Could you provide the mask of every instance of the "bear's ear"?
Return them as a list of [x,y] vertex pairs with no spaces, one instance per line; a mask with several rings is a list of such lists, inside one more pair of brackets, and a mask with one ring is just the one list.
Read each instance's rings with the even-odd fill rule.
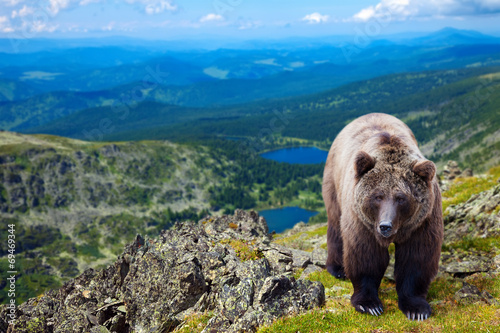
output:
[[432,162],[428,160],[423,160],[415,163],[413,167],[413,172],[424,179],[427,182],[431,182],[434,177],[436,172],[436,168],[433,162]]
[[369,171],[374,168],[375,164],[375,159],[373,158],[365,152],[364,151],[360,151],[357,155],[355,160],[355,164],[356,178],[359,179],[365,174]]

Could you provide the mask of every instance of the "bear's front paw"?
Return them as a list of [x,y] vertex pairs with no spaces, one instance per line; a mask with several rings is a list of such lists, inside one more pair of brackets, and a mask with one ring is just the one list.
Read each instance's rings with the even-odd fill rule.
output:
[[410,298],[399,299],[399,307],[402,312],[406,315],[409,320],[416,320],[420,321],[428,319],[431,315],[431,307],[424,298],[418,297],[414,297]]
[[368,313],[374,316],[380,316],[383,312],[383,307],[380,299],[376,298],[363,297],[358,295],[353,295],[351,299],[351,303],[358,312],[364,313]]
[[328,265],[327,267],[327,271],[333,276],[338,279],[346,279],[346,275],[343,267],[338,265]]

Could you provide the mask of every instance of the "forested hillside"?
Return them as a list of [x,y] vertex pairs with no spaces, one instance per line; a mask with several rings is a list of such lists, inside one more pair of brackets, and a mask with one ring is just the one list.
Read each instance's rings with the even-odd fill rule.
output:
[[[425,154],[442,165],[450,158],[478,170],[483,170],[498,163],[499,149],[498,131],[500,118],[499,114],[500,82],[499,67],[432,72],[397,74],[351,84],[321,94],[304,97],[274,101],[249,107],[226,109],[223,113],[226,117],[201,118],[195,121],[144,130],[125,131],[119,134],[119,129],[103,137],[115,140],[133,140],[149,138],[183,141],[190,141],[220,136],[246,136],[249,140],[262,141],[263,145],[273,137],[290,137],[311,140],[318,146],[328,149],[336,134],[350,121],[361,115],[372,112],[382,112],[394,115],[406,122],[414,132]],[[261,135],[263,129],[268,129],[274,118],[284,121],[284,126],[278,126],[271,135]],[[44,130],[57,132],[56,126]]]
[[[47,287],[54,287],[89,267],[96,267],[109,263],[137,233],[156,233],[180,219],[197,219],[208,213],[210,197],[206,189],[222,182],[221,170],[226,168],[229,162],[223,158],[212,160],[207,148],[182,146],[166,142],[148,142],[109,144],[92,143],[48,136],[28,136],[0,131],[0,214],[2,234],[7,231],[7,224],[16,224],[16,260],[20,270],[18,295],[20,300],[37,295]],[[4,256],[7,252],[6,242],[0,249],[0,256]],[[2,266],[8,262],[5,256],[0,262]],[[3,290],[0,298],[7,297]]]

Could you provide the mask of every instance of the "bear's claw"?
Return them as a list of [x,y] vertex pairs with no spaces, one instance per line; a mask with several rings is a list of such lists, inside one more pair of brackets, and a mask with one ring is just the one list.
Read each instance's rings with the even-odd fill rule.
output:
[[426,320],[430,317],[429,316],[428,314],[417,314],[408,312],[407,314],[407,318],[410,320],[414,320],[421,321]]
[[420,321],[427,320],[431,315],[432,310],[427,302],[423,298],[417,297],[401,299],[399,301],[399,307],[409,320],[415,320]]
[[382,306],[368,307],[366,309],[361,305],[357,306],[359,307],[355,307],[356,310],[362,313],[369,313],[374,316],[378,316],[382,314],[383,313],[383,309]]

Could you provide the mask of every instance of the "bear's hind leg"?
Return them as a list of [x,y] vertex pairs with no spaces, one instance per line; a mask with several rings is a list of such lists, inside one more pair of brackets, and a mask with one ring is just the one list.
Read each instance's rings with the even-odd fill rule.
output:
[[382,279],[389,262],[389,254],[387,248],[380,246],[372,235],[366,231],[361,233],[356,239],[348,238],[344,239],[344,259],[347,276],[353,284],[354,292],[351,298],[351,303],[358,312],[367,313],[377,316],[383,312],[383,306],[378,296],[378,290]]
[[408,319],[413,320],[424,320],[431,316],[431,308],[426,299],[427,294],[430,283],[433,278],[437,273],[440,254],[440,247],[439,234],[434,234],[430,232],[424,232],[425,229],[413,234],[409,240],[401,244],[396,244],[395,263],[395,270],[396,288],[398,295],[399,308]]
[[333,276],[339,279],[345,279],[345,274],[343,260],[343,244],[340,227],[340,219],[341,213],[339,205],[336,198],[336,195],[333,184],[329,184],[324,186],[326,190],[324,194],[325,198],[325,202],[328,218],[327,241],[328,254],[326,264],[327,271]]
[[337,222],[337,226],[333,225],[329,220],[328,224],[327,235],[328,255],[326,265],[327,271],[333,276],[339,279],[345,279],[346,276],[343,265],[343,244],[342,239],[340,233],[339,223]]

